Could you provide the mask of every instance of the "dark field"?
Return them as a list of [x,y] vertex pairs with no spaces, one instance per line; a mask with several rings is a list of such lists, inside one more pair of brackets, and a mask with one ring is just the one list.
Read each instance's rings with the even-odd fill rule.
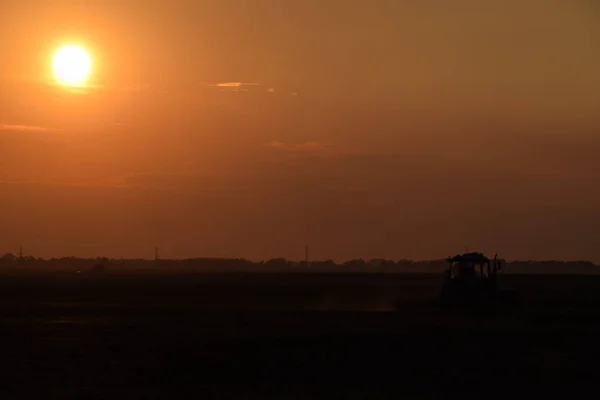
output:
[[409,398],[522,397],[526,395],[579,395],[594,389],[600,375],[597,364],[600,347],[600,277],[572,276],[504,276],[503,280],[520,291],[524,305],[518,313],[492,316],[451,315],[437,310],[434,303],[440,285],[439,275],[385,274],[312,274],[182,275],[168,274],[42,275],[20,273],[0,276],[0,331],[1,339],[0,398],[284,398]]

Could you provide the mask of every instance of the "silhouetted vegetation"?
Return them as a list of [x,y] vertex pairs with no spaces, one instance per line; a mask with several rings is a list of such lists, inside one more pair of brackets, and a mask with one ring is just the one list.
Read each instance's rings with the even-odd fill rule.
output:
[[[181,271],[212,272],[333,272],[439,273],[446,268],[446,260],[432,260],[416,261],[403,259],[399,260],[375,259],[370,260],[358,259],[337,263],[332,260],[316,261],[291,261],[284,258],[275,258],[264,261],[254,262],[246,259],[232,258],[196,258],[176,260],[112,259],[101,257],[88,259],[71,257],[45,259],[28,256],[21,259],[13,254],[9,253],[0,258],[0,268],[14,268],[69,271],[92,271],[96,272],[115,271]],[[568,274],[572,273],[581,274],[597,274],[600,270],[599,266],[589,261],[560,261],[556,260],[538,261],[507,261],[504,273],[523,273],[527,274],[544,273]]]

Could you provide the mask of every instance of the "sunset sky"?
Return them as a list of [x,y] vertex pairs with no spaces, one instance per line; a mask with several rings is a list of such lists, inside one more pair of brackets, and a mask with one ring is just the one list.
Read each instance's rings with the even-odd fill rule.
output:
[[[438,259],[468,248],[513,259],[600,259],[600,4],[594,0],[189,0],[108,0],[102,1],[0,0],[0,253],[15,252],[22,243],[27,253],[42,257],[67,256],[153,257],[155,243],[164,257],[227,256],[258,260],[274,257],[302,259],[306,242],[316,259],[385,258]],[[92,59],[91,75],[83,87],[67,88],[53,79],[52,58],[61,46],[73,44],[83,47]]]

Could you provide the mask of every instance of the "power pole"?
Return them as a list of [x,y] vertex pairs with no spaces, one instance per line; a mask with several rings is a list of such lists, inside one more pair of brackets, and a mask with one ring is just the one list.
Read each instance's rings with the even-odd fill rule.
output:
[[23,246],[21,245],[19,249],[19,265],[22,265],[23,263]]
[[159,259],[158,246],[155,246],[155,261],[157,261],[158,263]]
[[307,268],[311,267],[310,266],[309,261],[309,249],[307,244],[305,247],[305,260]]

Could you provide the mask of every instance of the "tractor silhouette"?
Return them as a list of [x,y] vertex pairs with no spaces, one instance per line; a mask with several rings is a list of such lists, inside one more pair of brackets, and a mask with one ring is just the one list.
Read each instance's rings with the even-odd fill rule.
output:
[[514,309],[518,303],[517,293],[512,289],[501,287],[498,277],[498,273],[502,267],[502,262],[497,259],[497,254],[492,260],[480,253],[467,253],[447,258],[448,268],[444,273],[444,278],[440,298],[440,303],[443,309],[459,308],[483,311],[489,311],[503,309]]

